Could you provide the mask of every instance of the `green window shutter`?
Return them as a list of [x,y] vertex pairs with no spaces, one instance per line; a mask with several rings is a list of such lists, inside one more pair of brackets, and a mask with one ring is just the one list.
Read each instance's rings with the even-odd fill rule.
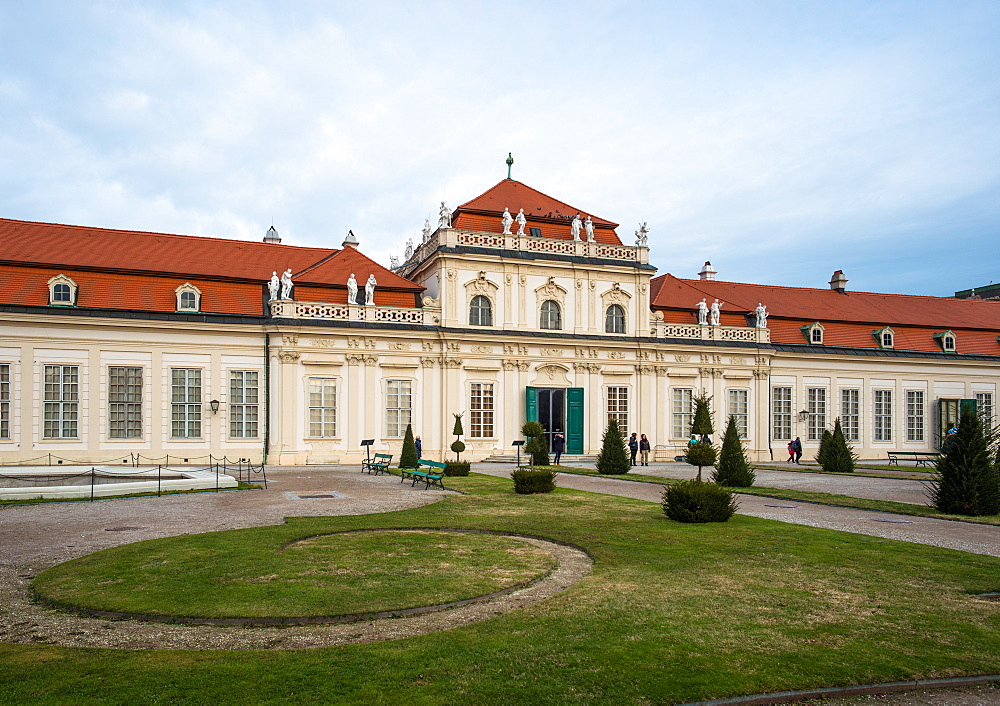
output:
[[525,392],[525,421],[538,421],[537,387],[526,387]]
[[582,454],[584,441],[584,388],[568,388],[567,393],[567,419],[566,452],[570,454]]

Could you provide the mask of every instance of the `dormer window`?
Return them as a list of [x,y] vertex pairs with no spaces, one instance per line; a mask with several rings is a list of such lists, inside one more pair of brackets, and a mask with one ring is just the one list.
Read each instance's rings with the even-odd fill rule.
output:
[[49,306],[75,306],[77,301],[78,285],[70,278],[62,274],[52,277],[48,282],[49,294]]
[[807,341],[811,345],[823,345],[824,341],[824,327],[817,321],[810,325],[800,327]]
[[933,337],[941,347],[943,352],[949,353],[953,353],[957,352],[956,348],[957,340],[955,335],[951,330],[940,333],[933,334]]
[[541,229],[536,227],[529,227],[529,232],[531,236],[536,237],[540,237],[542,236]]
[[175,290],[176,296],[176,312],[199,312],[201,309],[201,291],[195,286],[189,283],[185,283]]
[[889,327],[887,326],[883,328],[872,332],[872,334],[880,348],[885,349],[890,349],[894,348],[894,331]]

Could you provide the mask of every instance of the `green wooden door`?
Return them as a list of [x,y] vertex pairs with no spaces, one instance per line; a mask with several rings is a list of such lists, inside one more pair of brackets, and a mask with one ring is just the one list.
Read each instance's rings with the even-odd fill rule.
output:
[[[525,421],[538,421],[537,387],[526,387],[525,392]],[[517,433],[521,433],[519,429]]]
[[569,388],[567,392],[566,453],[571,454],[582,454],[584,446],[584,388]]

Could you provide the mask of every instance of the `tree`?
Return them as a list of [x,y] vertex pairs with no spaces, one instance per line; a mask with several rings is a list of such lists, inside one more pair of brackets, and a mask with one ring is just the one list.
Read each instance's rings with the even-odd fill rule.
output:
[[853,452],[853,448],[848,443],[844,434],[839,416],[835,422],[835,427],[827,448],[823,465],[823,471],[845,473],[854,471],[857,458]]
[[984,429],[983,421],[975,410],[963,410],[957,432],[936,463],[937,472],[932,484],[930,496],[936,508],[945,513],[972,516],[1000,514],[1000,460],[998,456],[996,431]]
[[399,468],[417,468],[418,464],[418,457],[411,426],[409,423],[406,428],[399,464]]
[[460,461],[460,453],[466,449],[466,445],[462,442],[460,438],[464,433],[461,419],[462,413],[454,414],[455,422],[452,433],[456,436],[456,440],[451,445],[451,450],[456,453],[456,461]]
[[832,434],[828,429],[824,429],[821,437],[818,451],[815,457],[815,459],[822,468],[826,469],[827,462],[827,458],[830,448],[830,444],[832,440]]
[[707,442],[709,437],[714,431],[711,414],[711,405],[712,397],[708,395],[704,390],[700,395],[696,396],[693,400],[695,407],[691,429],[691,433],[698,436],[703,442]]
[[711,466],[715,464],[717,457],[716,449],[708,441],[699,441],[693,444],[689,444],[685,458],[688,464],[698,467],[697,481],[702,482],[702,466]]
[[735,416],[731,414],[727,425],[719,458],[716,468],[712,475],[712,481],[720,485],[731,487],[749,487],[753,485],[755,479],[755,475],[740,438],[738,423]]
[[632,466],[626,446],[626,442],[614,417],[609,417],[609,422],[602,439],[602,448],[598,456],[596,467],[601,474],[627,474]]
[[525,421],[521,428],[521,432],[527,439],[524,449],[529,455],[531,466],[549,466],[548,450],[544,438],[545,430],[542,424],[536,421]]

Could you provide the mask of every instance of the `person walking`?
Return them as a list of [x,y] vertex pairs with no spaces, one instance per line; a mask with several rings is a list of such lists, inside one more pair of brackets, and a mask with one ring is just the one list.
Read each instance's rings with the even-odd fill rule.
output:
[[641,437],[639,441],[639,449],[641,461],[641,465],[648,466],[649,462],[650,442],[645,434],[641,434]]
[[795,454],[795,463],[801,465],[800,462],[803,450],[802,449],[802,444],[799,437],[796,437],[793,443],[794,450]]
[[631,461],[631,465],[634,466],[636,465],[636,458],[639,447],[637,437],[637,433],[633,432],[629,438],[628,443],[628,447],[630,451]]
[[789,457],[786,462],[789,463],[793,463],[795,459],[795,452],[794,441],[790,441],[787,445],[787,450]]
[[560,459],[565,447],[565,440],[562,433],[556,433],[553,438],[552,443],[552,448],[554,455],[554,465],[560,465]]

